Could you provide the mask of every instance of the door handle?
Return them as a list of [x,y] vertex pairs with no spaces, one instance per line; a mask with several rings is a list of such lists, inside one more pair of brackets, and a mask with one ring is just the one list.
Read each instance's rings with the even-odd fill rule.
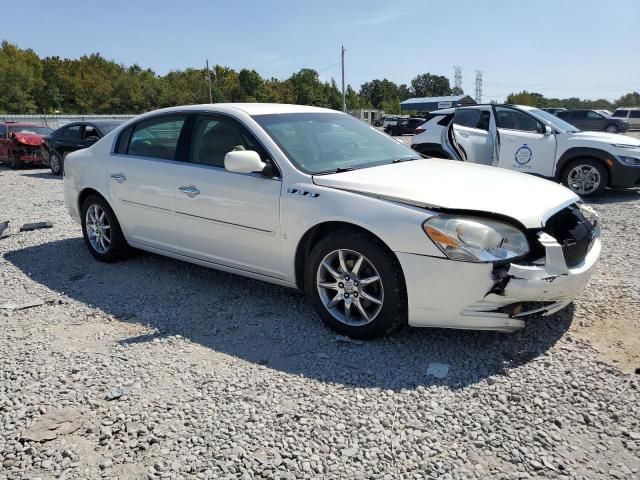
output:
[[191,185],[187,186],[183,186],[179,187],[180,191],[186,194],[191,198],[192,198],[196,196],[201,193],[200,192],[194,185]]
[[126,177],[124,174],[120,173],[115,173],[110,175],[112,179],[116,180],[119,183],[126,181]]

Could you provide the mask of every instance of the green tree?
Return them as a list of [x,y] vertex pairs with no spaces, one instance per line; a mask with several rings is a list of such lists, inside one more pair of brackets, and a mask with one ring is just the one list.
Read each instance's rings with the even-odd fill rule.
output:
[[431,73],[426,73],[417,76],[411,80],[411,84],[414,97],[421,97],[447,96],[452,94],[452,92],[448,78],[444,76],[429,74]]

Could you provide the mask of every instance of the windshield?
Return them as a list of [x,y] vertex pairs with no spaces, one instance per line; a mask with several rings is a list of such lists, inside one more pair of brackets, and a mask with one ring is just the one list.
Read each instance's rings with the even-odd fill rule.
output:
[[569,133],[579,132],[580,130],[571,124],[550,113],[536,108],[528,109],[526,110],[530,113],[545,121],[554,127],[562,131]]
[[295,114],[280,114],[258,115],[253,117],[265,130],[299,169],[310,174],[330,173],[344,169],[364,168],[399,161],[421,158],[416,152],[350,115],[339,113],[297,113]]
[[41,135],[47,135],[53,132],[49,127],[31,126],[12,126],[8,128],[9,134],[14,133],[34,134]]

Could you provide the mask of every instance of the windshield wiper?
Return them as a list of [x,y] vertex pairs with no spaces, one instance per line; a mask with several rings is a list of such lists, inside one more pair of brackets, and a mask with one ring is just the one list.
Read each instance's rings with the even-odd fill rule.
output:
[[422,157],[411,157],[407,158],[401,158],[392,160],[392,162],[390,163],[394,164],[403,162],[408,161],[418,160]]
[[314,174],[316,175],[320,175],[337,173],[341,173],[349,171],[353,171],[355,169],[352,167],[336,167],[338,168],[321,171]]

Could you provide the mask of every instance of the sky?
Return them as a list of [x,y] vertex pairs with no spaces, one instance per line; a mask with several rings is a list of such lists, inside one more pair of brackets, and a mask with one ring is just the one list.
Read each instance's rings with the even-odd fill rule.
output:
[[[340,46],[345,44],[345,80],[357,90],[362,83],[378,77],[407,84],[418,74],[427,72],[447,76],[453,86],[453,65],[462,66],[463,90],[475,96],[475,70],[483,71],[483,101],[503,101],[507,94],[525,89],[538,92],[548,97],[615,98],[640,88],[640,68],[638,26],[640,22],[640,0],[415,0],[411,1],[347,0],[178,0],[140,0],[66,1],[28,0],[28,21],[3,21],[0,27],[0,38],[37,52],[41,56],[77,57],[96,52],[125,65],[136,63],[160,74],[189,67],[202,67],[205,61],[238,69],[253,68],[264,77],[286,78],[301,68],[314,68],[325,81],[333,77],[340,84]],[[20,10],[26,8],[18,2],[12,5]]]

